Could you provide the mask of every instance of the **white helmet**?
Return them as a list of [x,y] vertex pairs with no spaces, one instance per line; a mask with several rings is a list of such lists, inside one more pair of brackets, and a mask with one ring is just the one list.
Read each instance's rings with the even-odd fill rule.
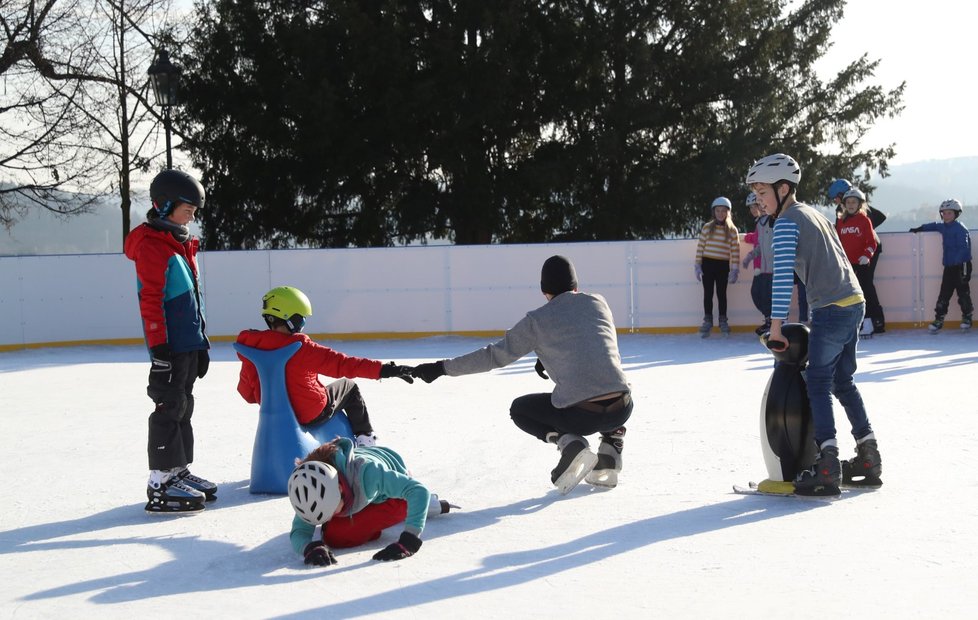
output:
[[754,192],[750,192],[747,196],[746,201],[746,206],[750,207],[756,205],[758,201],[757,202],[757,197]]
[[769,155],[758,160],[749,168],[746,178],[746,185],[757,183],[773,184],[781,181],[787,181],[795,185],[800,182],[801,172],[799,164],[790,156],[781,153]]
[[718,197],[712,202],[711,209],[718,207],[724,207],[728,209],[732,209],[732,204],[730,200],[725,197],[720,196],[722,197]]
[[327,522],[334,514],[341,501],[341,494],[337,471],[332,466],[316,461],[307,461],[295,468],[288,481],[288,493],[293,509],[300,518],[307,523],[314,526]]
[[962,206],[960,202],[956,199],[947,199],[940,204],[939,211],[950,210],[955,211],[960,214],[962,211]]
[[846,192],[843,196],[843,202],[850,197],[854,197],[858,199],[861,203],[866,201],[866,196],[862,191],[857,188],[852,188]]

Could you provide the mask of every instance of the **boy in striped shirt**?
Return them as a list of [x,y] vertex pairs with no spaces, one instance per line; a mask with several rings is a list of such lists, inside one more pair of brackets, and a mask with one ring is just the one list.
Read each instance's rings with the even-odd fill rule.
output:
[[[783,154],[774,154],[757,161],[748,171],[746,182],[767,214],[775,219],[773,243],[774,263],[771,322],[769,346],[780,351],[788,346],[780,328],[787,317],[795,272],[806,286],[811,315],[806,381],[818,451],[812,467],[801,472],[793,482],[797,493],[811,495],[839,495],[841,483],[871,487],[880,486],[881,463],[876,441],[860,393],[853,380],[859,329],[864,317],[865,301],[856,277],[832,225],[817,210],[796,200],[795,191],[801,175],[800,168],[795,159]],[[838,398],[848,417],[856,443],[856,457],[840,464],[834,419],[832,395]]]

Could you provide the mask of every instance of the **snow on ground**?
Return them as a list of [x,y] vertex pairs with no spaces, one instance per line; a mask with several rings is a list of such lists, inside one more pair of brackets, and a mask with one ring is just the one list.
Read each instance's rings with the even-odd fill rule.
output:
[[[143,512],[146,473],[147,361],[143,347],[52,348],[0,354],[0,472],[0,618],[193,616],[251,618],[587,618],[760,618],[764,617],[971,618],[978,603],[974,587],[978,563],[978,426],[975,403],[977,334],[948,333],[891,332],[861,343],[858,380],[881,446],[885,486],[878,492],[849,494],[836,502],[734,495],[730,485],[766,476],[758,439],[760,400],[771,369],[771,357],[747,333],[702,341],[693,335],[624,335],[619,341],[637,404],[628,428],[621,485],[610,491],[581,486],[563,498],[548,483],[557,451],[520,432],[508,419],[509,402],[518,395],[550,388],[532,370],[532,357],[492,373],[409,385],[398,380],[359,381],[382,442],[400,451],[419,479],[464,510],[429,520],[420,553],[399,563],[373,563],[371,555],[398,536],[397,526],[366,548],[338,551],[339,566],[309,569],[292,553],[286,537],[292,514],[286,497],[251,495],[247,489],[258,408],[244,403],[235,392],[238,364],[228,343],[215,346],[210,373],[197,387],[195,472],[220,483],[219,500],[195,517],[151,517]],[[443,337],[420,340],[326,343],[350,354],[409,363],[450,357],[486,344],[483,339]],[[841,452],[848,457],[853,447],[844,415],[837,413]]]

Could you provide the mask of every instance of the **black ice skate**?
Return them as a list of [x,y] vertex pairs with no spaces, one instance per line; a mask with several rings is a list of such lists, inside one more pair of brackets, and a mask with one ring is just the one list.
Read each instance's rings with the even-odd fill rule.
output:
[[934,334],[938,332],[943,328],[944,324],[944,316],[937,316],[933,322],[928,325],[928,329],[930,333]]
[[557,441],[557,446],[561,453],[561,457],[557,465],[552,471],[551,480],[561,494],[565,495],[582,481],[594,468],[599,458],[588,447],[587,441],[579,435],[562,434]]
[[216,494],[218,489],[217,485],[207,480],[194,475],[190,472],[188,468],[184,468],[174,473],[174,477],[181,481],[184,484],[204,494],[205,496],[205,501],[212,501],[216,500]]
[[730,335],[731,329],[729,325],[728,320],[726,316],[721,315],[719,318],[719,327],[721,334],[725,337]]
[[698,330],[701,337],[704,338],[710,337],[709,336],[713,326],[713,321],[712,316],[705,316],[701,325]]
[[970,330],[972,326],[972,314],[964,314],[962,318],[960,325],[960,330]]
[[838,457],[839,453],[837,446],[828,445],[823,447],[816,457],[815,462],[810,469],[801,471],[793,481],[795,492],[800,495],[821,496],[837,496],[841,494],[840,486],[841,478],[841,465]]
[[196,513],[204,510],[206,498],[205,494],[189,486],[175,476],[173,476],[155,488],[151,485],[147,485],[147,495],[149,500],[145,507],[146,512],[154,514],[185,513]]
[[617,487],[618,475],[622,468],[622,460],[621,453],[623,449],[623,438],[626,431],[625,427],[620,427],[611,433],[603,436],[597,454],[597,463],[593,470],[586,476],[585,480],[588,484],[609,488]]
[[866,488],[878,488],[882,487],[881,474],[881,459],[876,440],[870,439],[857,444],[855,457],[841,463],[843,484],[847,486]]

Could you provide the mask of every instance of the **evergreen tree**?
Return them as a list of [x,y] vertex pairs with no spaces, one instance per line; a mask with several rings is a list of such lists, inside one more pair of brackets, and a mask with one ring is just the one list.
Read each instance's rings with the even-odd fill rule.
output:
[[[826,52],[832,26],[841,18],[844,0],[697,0],[552,2],[505,0],[368,0],[239,2],[220,0],[202,6],[187,58],[188,99],[179,122],[211,193],[203,218],[209,247],[387,245],[393,242],[445,238],[461,243],[650,238],[689,233],[708,215],[711,200],[721,194],[742,205],[744,172],[752,161],[775,150],[790,153],[804,164],[801,197],[817,200],[830,180],[864,166],[884,172],[893,146],[867,151],[859,143],[876,118],[898,112],[903,87],[888,91],[868,84],[877,65],[863,57],[825,84],[814,75],[813,64]],[[742,224],[747,212],[735,209]]]

